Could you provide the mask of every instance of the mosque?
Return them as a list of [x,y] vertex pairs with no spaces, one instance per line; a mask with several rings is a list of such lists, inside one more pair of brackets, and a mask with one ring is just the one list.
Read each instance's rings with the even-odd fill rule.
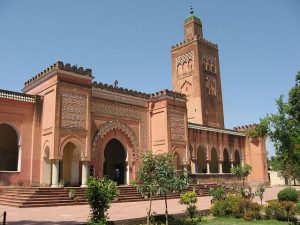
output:
[[224,120],[220,69],[217,45],[204,39],[201,20],[192,13],[184,21],[184,40],[171,47],[172,69],[172,90],[165,90],[149,94],[118,87],[117,83],[109,85],[93,81],[92,70],[58,61],[24,83],[23,92],[14,92],[0,89],[0,185],[13,185],[47,186],[56,187],[62,184],[66,186],[85,186],[90,173],[99,178],[106,176],[113,179],[115,170],[119,170],[119,184],[129,184],[135,177],[140,165],[139,154],[150,149],[155,154],[172,153],[174,165],[179,169],[185,167],[189,169],[192,180],[196,183],[208,183],[221,178],[230,183],[234,178],[230,171],[231,167],[238,164],[251,164],[253,169],[247,181],[251,183],[268,182],[265,138],[251,138],[246,135],[245,131],[254,125],[238,127],[231,130],[224,127]]

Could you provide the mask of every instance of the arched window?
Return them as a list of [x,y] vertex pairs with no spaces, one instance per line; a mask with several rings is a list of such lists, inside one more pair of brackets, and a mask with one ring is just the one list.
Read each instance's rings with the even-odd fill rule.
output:
[[223,168],[222,166],[223,173],[230,173],[231,169],[231,165],[230,161],[229,154],[228,150],[225,147],[223,154],[223,166],[222,164]]
[[17,133],[14,128],[7,124],[0,124],[0,170],[5,171],[17,171],[18,169],[18,159],[19,155],[18,142],[18,137]]
[[213,173],[218,173],[218,154],[216,149],[214,148],[212,148],[211,153],[210,168],[210,172]]
[[207,159],[207,151],[205,147],[201,146],[197,149],[197,164],[198,164],[196,168],[196,173],[207,173],[206,161]]
[[241,157],[239,152],[236,148],[235,153],[234,157],[235,155],[234,159],[235,157],[234,166],[236,166],[241,164]]

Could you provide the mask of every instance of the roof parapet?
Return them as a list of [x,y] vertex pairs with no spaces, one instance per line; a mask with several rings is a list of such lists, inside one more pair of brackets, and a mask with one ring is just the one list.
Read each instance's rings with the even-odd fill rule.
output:
[[151,94],[150,93],[150,98],[153,99],[158,98],[164,96],[171,96],[169,97],[184,99],[184,100],[186,99],[186,95],[181,93],[172,91],[167,89],[164,89],[164,90]]
[[17,92],[10,91],[6,90],[0,89],[0,98],[15,100],[20,101],[34,103],[36,100],[36,96],[25,94]]
[[92,85],[92,87],[98,88],[110,91],[132,96],[144,98],[148,99],[150,95],[142,92],[140,92],[133,90],[121,87],[119,87],[107,84],[101,82],[97,83],[95,80]]
[[237,126],[239,127],[234,127],[233,130],[241,132],[244,132],[248,129],[253,129],[258,125],[256,124],[247,124],[249,125]]
[[84,69],[83,67],[79,67],[76,65],[72,65],[68,63],[66,64],[60,61],[57,61],[57,62],[53,64],[35,76],[25,82],[24,85],[26,87],[33,83],[34,82],[40,79],[50,72],[56,69],[58,69],[66,71],[75,73],[80,75],[92,77],[92,69],[87,69],[89,68]]
[[186,99],[186,96],[183,94],[177,92],[171,91],[167,89],[157,92],[150,94],[145,93],[121,87],[119,87],[103,83],[94,81],[91,87],[103,89],[109,91],[116,92],[118,93],[132,96],[137,97],[148,99],[156,99],[163,96],[168,96],[177,98]]
[[174,50],[178,48],[180,48],[193,42],[197,40],[201,41],[209,45],[214,48],[218,48],[218,45],[203,38],[201,38],[196,35],[195,34],[192,38],[185,40],[182,42],[180,42],[172,46],[171,47],[172,50]]

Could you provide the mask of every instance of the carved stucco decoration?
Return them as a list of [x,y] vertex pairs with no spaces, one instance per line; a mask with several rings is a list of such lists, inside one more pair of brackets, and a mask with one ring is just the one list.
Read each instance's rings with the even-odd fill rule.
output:
[[203,68],[207,71],[214,73],[216,73],[216,68],[217,70],[216,65],[217,65],[216,62],[217,60],[215,56],[209,55],[204,53],[202,56],[202,60]]
[[170,122],[170,126],[171,140],[178,141],[184,141],[185,139],[185,129],[184,118],[184,114],[182,113],[174,112],[170,112],[169,115]]
[[182,65],[184,63],[188,63],[190,59],[191,60],[194,61],[194,53],[195,52],[192,51],[188,52],[184,54],[177,57],[176,58],[176,65],[177,67],[180,63]]
[[115,104],[102,101],[93,100],[92,105],[92,112],[96,114],[97,115],[107,115],[120,118],[125,118],[137,121],[140,123],[139,129],[135,131],[136,136],[139,141],[140,145],[140,149],[144,150],[148,149],[149,129],[149,123],[147,113],[147,109],[141,109],[133,107],[122,105]]
[[61,127],[65,128],[76,129],[86,129],[86,114],[87,100],[87,96],[82,94],[70,92],[71,91],[63,91],[61,95],[62,100],[61,111]]
[[184,78],[192,75],[192,72],[194,68],[194,53],[195,52],[191,51],[177,57],[176,58],[177,77],[178,79],[182,79]]
[[206,76],[206,87],[208,91],[208,94],[214,96],[218,95],[217,94],[216,80],[215,78],[210,76]]
[[135,160],[138,154],[137,153],[139,150],[139,146],[138,141],[136,137],[135,132],[126,124],[122,122],[117,119],[115,119],[105,122],[105,123],[98,127],[98,131],[94,139],[93,144],[93,149],[92,156],[95,160],[97,153],[97,147],[100,139],[101,139],[109,132],[113,130],[118,130],[123,132],[129,139],[133,147],[133,157]]

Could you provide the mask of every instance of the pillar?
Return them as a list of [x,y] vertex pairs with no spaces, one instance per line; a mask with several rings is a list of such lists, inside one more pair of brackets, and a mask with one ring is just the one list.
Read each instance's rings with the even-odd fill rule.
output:
[[59,170],[59,160],[54,159],[53,161],[52,159],[52,183],[51,187],[58,187]]
[[82,179],[81,187],[86,187],[87,185],[87,179],[89,175],[89,162],[87,161],[82,161],[82,177],[81,181]]
[[20,172],[21,170],[21,162],[22,152],[20,144],[18,147],[18,160],[17,171]]
[[222,174],[223,173],[222,168],[222,162],[219,162],[219,174]]
[[128,160],[127,162],[126,160],[126,177],[125,184],[129,185],[130,183],[130,173],[129,175],[130,171]]
[[210,165],[208,160],[207,163],[207,174],[210,174]]

